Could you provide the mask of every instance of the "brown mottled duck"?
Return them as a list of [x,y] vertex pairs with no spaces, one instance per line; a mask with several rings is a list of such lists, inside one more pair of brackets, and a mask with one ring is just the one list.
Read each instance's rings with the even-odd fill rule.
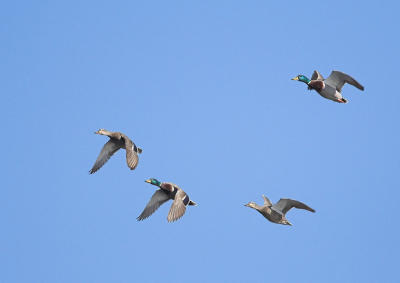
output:
[[111,132],[104,129],[101,129],[97,131],[96,130],[95,134],[104,135],[110,138],[108,142],[104,145],[95,163],[89,173],[92,174],[101,168],[110,158],[117,151],[122,148],[126,150],[126,161],[129,168],[133,170],[137,167],[139,159],[138,156],[142,151],[142,149],[136,146],[125,134],[118,132]]
[[265,218],[274,223],[286,225],[292,225],[286,218],[286,214],[290,209],[294,207],[300,209],[304,209],[312,212],[316,211],[303,203],[295,200],[289,199],[280,199],[276,204],[272,204],[268,198],[263,195],[264,201],[264,205],[260,206],[254,202],[250,202],[244,206],[252,208],[256,210],[264,216]]

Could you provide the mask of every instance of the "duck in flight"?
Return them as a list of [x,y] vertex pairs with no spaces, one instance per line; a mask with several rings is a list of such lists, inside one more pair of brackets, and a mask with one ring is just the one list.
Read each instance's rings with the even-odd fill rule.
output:
[[172,222],[177,220],[184,215],[186,210],[186,206],[196,206],[197,204],[191,200],[187,194],[181,189],[176,185],[172,183],[161,182],[154,178],[150,178],[144,182],[146,182],[155,186],[160,187],[156,191],[152,196],[150,200],[147,204],[143,211],[137,219],[139,221],[143,220],[147,218],[153,214],[161,205],[169,200],[173,200],[172,204],[167,217],[168,222]]
[[292,225],[286,218],[286,213],[292,208],[304,209],[314,213],[316,211],[305,204],[296,200],[288,199],[280,199],[277,203],[273,204],[271,202],[268,198],[263,195],[264,203],[262,206],[259,205],[254,202],[250,202],[244,206],[246,206],[255,209],[271,222],[284,225]]
[[121,148],[125,149],[126,153],[126,161],[129,168],[133,170],[137,167],[139,159],[138,156],[142,151],[142,149],[136,146],[125,134],[118,132],[111,132],[105,129],[101,129],[97,131],[96,130],[95,134],[104,135],[110,138],[106,144],[103,147],[95,163],[89,173],[92,174],[98,170],[109,160],[111,156]]
[[329,77],[325,80],[319,72],[315,70],[310,80],[305,75],[298,75],[291,80],[296,80],[304,83],[308,85],[308,89],[310,90],[314,89],[323,97],[339,103],[347,103],[348,101],[343,97],[341,92],[344,84],[346,83],[350,84],[363,91],[364,87],[352,77],[342,72],[338,71],[332,71]]

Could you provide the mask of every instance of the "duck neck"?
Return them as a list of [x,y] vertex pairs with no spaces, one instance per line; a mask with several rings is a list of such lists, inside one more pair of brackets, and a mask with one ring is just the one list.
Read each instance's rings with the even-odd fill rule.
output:
[[261,211],[263,208],[263,206],[261,206],[255,203],[254,206],[255,209],[259,211]]
[[309,79],[305,76],[301,76],[299,79],[299,80],[308,85],[309,84],[311,80]]

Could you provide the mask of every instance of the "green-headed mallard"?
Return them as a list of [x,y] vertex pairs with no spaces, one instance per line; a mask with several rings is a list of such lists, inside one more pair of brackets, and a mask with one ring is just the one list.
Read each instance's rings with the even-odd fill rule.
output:
[[141,214],[137,218],[138,222],[147,218],[153,214],[162,204],[171,199],[173,202],[169,211],[167,219],[169,223],[177,220],[183,216],[186,210],[186,206],[189,205],[194,206],[198,204],[189,199],[189,196],[181,189],[176,185],[172,183],[161,182],[154,178],[150,178],[144,182],[146,182],[159,187],[153,195]]
[[303,209],[313,212],[316,211],[305,204],[295,200],[289,199],[280,199],[277,203],[273,205],[268,198],[263,195],[264,200],[264,204],[262,207],[254,202],[250,202],[244,206],[252,208],[256,210],[264,216],[265,218],[274,223],[286,225],[292,225],[286,218],[286,214],[290,209],[294,207],[296,208]]
[[104,129],[100,129],[94,134],[104,135],[110,138],[108,142],[104,145],[95,163],[89,173],[92,174],[98,170],[109,160],[111,156],[121,148],[126,149],[126,159],[128,167],[132,170],[134,170],[138,164],[138,156],[142,151],[142,149],[137,147],[125,134],[118,132],[111,132]]
[[313,89],[317,91],[320,95],[326,98],[339,103],[347,103],[346,99],[342,97],[341,91],[344,84],[348,83],[352,85],[361,90],[364,90],[364,87],[353,78],[345,73],[338,71],[332,71],[329,77],[325,80],[319,72],[315,70],[310,80],[305,75],[299,75],[292,79],[303,82],[308,85],[309,90]]

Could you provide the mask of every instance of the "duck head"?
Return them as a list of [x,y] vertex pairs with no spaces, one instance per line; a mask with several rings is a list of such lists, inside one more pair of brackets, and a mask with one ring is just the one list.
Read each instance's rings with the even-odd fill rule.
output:
[[97,134],[102,135],[106,135],[110,132],[104,129],[99,129],[99,130],[94,133]]
[[159,187],[161,184],[161,182],[154,178],[152,178],[145,180],[146,183],[150,183],[151,184]]
[[256,205],[257,206],[255,202],[250,202],[244,205],[244,206],[256,209]]
[[306,76],[299,74],[301,75],[299,75],[291,79],[294,80],[295,80],[303,82],[306,84],[308,84],[310,82],[310,78],[309,80]]

